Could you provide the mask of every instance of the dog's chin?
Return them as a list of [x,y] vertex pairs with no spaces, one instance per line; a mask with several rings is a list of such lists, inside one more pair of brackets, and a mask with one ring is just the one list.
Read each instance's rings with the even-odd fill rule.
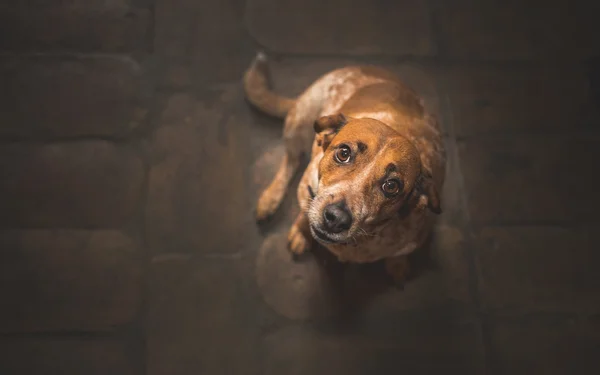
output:
[[340,234],[332,233],[325,231],[314,225],[310,225],[310,230],[312,235],[315,240],[323,245],[339,244],[343,244],[347,243],[347,234]]

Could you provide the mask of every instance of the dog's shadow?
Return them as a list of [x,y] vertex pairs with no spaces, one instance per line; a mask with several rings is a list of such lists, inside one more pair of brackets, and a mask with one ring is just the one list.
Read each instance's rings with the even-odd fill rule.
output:
[[[323,247],[318,246],[307,255],[299,258],[295,261],[316,261],[322,269],[333,292],[331,296],[336,299],[331,302],[335,305],[340,317],[344,316],[350,320],[370,305],[374,299],[383,294],[404,293],[404,285],[397,285],[387,273],[383,261],[364,264],[352,264],[339,262],[336,257]],[[408,284],[420,277],[427,271],[435,267],[431,254],[432,234],[423,247],[408,256],[411,267],[411,273],[405,284]]]

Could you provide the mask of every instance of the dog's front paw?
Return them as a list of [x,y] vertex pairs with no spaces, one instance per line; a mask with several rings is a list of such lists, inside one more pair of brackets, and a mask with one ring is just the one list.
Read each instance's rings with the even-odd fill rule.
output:
[[295,256],[299,256],[303,254],[308,251],[310,246],[310,242],[296,225],[293,225],[290,230],[288,234],[288,248],[291,253]]
[[398,288],[403,289],[405,281],[409,278],[410,272],[410,266],[409,261],[407,256],[399,256],[385,259],[385,267],[387,272],[392,278],[395,284]]
[[269,219],[277,210],[278,206],[280,202],[270,194],[266,189],[260,197],[258,201],[255,214],[256,220],[260,222]]

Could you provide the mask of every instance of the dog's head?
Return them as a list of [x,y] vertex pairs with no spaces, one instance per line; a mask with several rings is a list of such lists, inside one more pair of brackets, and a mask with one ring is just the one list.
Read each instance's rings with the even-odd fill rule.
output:
[[313,236],[320,242],[324,244],[351,242],[362,236],[368,236],[373,230],[399,215],[405,215],[416,209],[428,209],[437,214],[441,213],[440,200],[431,176],[423,172],[419,151],[410,141],[382,122],[372,119],[354,119],[339,114],[323,117],[316,121],[314,126],[317,134],[317,144],[323,148],[324,153],[318,168],[318,187],[309,188],[313,197],[308,210],[308,217]]

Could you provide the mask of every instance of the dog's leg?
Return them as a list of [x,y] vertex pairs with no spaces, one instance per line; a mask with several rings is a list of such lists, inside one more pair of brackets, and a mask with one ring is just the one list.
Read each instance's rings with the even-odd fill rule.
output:
[[404,255],[385,259],[385,267],[387,272],[392,278],[397,287],[402,288],[404,283],[408,278],[410,274],[410,266],[408,256]]
[[256,219],[259,221],[265,220],[274,214],[281,203],[288,189],[288,185],[299,166],[300,162],[299,156],[287,153],[284,157],[274,178],[270,184],[262,193],[258,201],[256,212]]
[[310,249],[313,240],[310,232],[308,220],[304,213],[300,213],[297,217],[288,234],[288,248],[293,255],[297,256],[301,255]]
[[267,219],[275,213],[282,201],[288,189],[289,184],[297,171],[302,161],[303,155],[309,155],[312,141],[314,137],[314,132],[312,125],[317,117],[320,108],[315,106],[308,97],[301,97],[286,117],[283,135],[286,150],[286,154],[283,159],[275,176],[271,183],[262,193],[259,199],[256,210],[256,217],[259,221]]

